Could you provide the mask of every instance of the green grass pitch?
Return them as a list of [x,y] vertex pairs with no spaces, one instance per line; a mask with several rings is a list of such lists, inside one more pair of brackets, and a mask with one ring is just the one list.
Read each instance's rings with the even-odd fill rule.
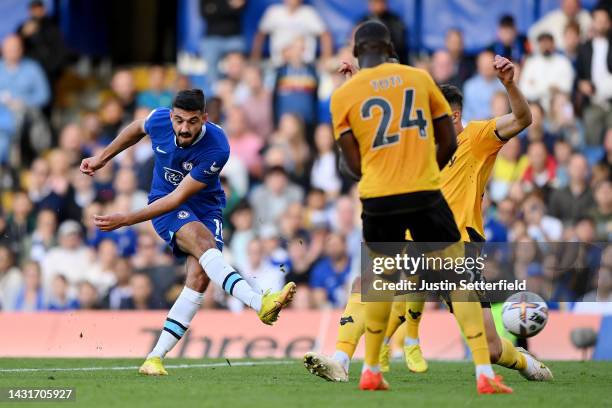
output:
[[[385,375],[392,387],[389,392],[361,392],[357,387],[360,362],[353,363],[350,383],[329,383],[309,374],[299,360],[281,361],[267,360],[251,366],[245,361],[233,360],[228,363],[224,360],[188,360],[170,359],[166,361],[170,376],[155,378],[138,375],[135,368],[142,360],[124,359],[0,359],[0,388],[52,388],[71,387],[76,389],[76,402],[0,403],[0,408],[13,406],[70,407],[225,407],[234,408],[257,407],[458,407],[511,407],[515,408],[536,407],[612,407],[612,363],[598,362],[549,362],[556,379],[550,383],[527,382],[515,372],[496,366],[497,371],[516,392],[511,395],[477,396],[472,367],[469,362],[430,362],[430,370],[424,374],[410,374],[401,362],[393,363],[391,372]],[[190,367],[169,367],[183,364]],[[79,372],[73,368],[85,368]]]

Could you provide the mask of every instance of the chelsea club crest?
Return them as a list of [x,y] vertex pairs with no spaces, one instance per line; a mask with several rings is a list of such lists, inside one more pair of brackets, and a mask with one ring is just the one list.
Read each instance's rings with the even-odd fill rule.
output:
[[182,168],[186,171],[191,171],[193,167],[193,164],[190,162],[183,162],[182,164]]

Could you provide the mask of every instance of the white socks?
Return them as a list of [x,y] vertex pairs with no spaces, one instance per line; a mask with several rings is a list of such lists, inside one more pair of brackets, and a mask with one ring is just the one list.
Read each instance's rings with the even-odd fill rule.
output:
[[490,378],[494,378],[495,376],[494,372],[491,365],[489,364],[483,364],[481,365],[476,365],[476,380],[477,378],[477,381],[481,374],[483,374],[488,377]]
[[163,358],[177,343],[182,337],[189,326],[195,314],[202,304],[203,294],[185,286],[169,312],[162,331],[157,343],[153,350],[146,358],[157,357]]
[[344,369],[348,374],[350,362],[350,358],[347,353],[344,352],[340,350],[336,350],[332,357],[332,359],[339,363]]
[[224,260],[221,252],[216,248],[210,248],[199,258],[199,262],[211,280],[220,286],[224,291],[240,300],[245,304],[249,306],[258,312],[261,310],[262,298],[262,294],[253,289],[249,283]]

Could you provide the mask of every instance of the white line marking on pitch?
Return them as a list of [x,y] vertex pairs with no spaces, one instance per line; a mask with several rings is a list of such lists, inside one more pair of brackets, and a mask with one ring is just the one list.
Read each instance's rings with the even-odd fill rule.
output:
[[[4,369],[0,369],[0,372],[4,373],[19,372],[32,372],[55,371],[99,371],[110,370],[114,371],[129,370],[138,370],[138,366],[112,366],[110,367],[79,367],[67,368],[63,367],[59,368],[26,368]],[[230,367],[227,362],[221,362],[219,363],[182,364],[173,364],[165,365],[165,368],[173,369],[196,368]],[[293,364],[297,362],[297,360],[280,360],[278,361],[270,361],[232,362],[230,361],[231,366],[249,366],[272,365],[280,365]]]

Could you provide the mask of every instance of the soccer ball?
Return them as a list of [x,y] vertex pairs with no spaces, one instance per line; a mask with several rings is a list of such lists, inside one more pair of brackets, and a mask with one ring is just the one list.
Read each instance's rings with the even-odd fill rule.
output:
[[502,318],[504,327],[511,333],[517,337],[526,338],[534,336],[540,332],[545,326],[548,320],[548,308],[546,302],[537,294],[530,292],[520,292],[510,296],[505,302],[502,309]]

